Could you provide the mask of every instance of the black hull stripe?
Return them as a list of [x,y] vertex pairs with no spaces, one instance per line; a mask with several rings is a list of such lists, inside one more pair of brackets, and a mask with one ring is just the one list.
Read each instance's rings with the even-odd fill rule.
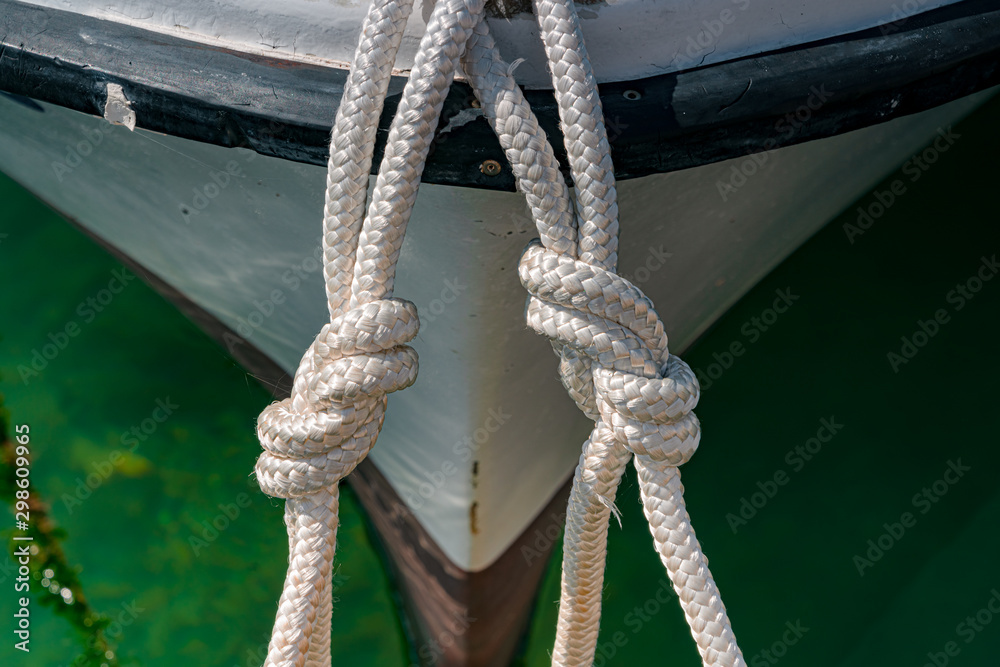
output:
[[[967,0],[880,28],[688,71],[600,86],[618,178],[624,179],[678,170],[842,133],[922,111],[1000,83],[1000,7],[995,0]],[[139,128],[223,146],[247,146],[261,154],[322,166],[326,164],[329,132],[346,74],[344,70],[242,53],[68,12],[0,0],[0,91],[102,116],[107,83],[121,84],[137,115]],[[440,130],[425,171],[424,182],[513,191],[514,181],[494,134],[482,117],[451,128],[448,121],[472,105],[471,89],[455,84],[446,102]],[[556,106],[549,91],[525,92],[563,162]],[[403,85],[394,80],[379,133],[379,155]],[[499,175],[489,176],[479,168],[485,160],[497,160],[503,167]]]

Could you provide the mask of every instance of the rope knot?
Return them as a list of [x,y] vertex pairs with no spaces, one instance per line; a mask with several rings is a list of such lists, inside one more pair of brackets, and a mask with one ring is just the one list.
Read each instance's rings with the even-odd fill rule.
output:
[[600,368],[594,369],[594,382],[599,412],[603,420],[612,430],[617,440],[637,456],[642,456],[677,467],[687,462],[695,452],[700,441],[700,423],[692,411],[699,399],[700,388],[695,375],[684,361],[672,354],[664,367],[662,377],[650,379],[630,373]]
[[308,495],[334,484],[347,475],[366,457],[376,439],[384,417],[387,394],[407,387],[415,381],[418,368],[417,353],[406,344],[416,336],[419,324],[415,305],[408,301],[393,298],[373,301],[350,309],[324,326],[304,355],[296,373],[290,398],[270,404],[258,418],[257,431],[263,450],[256,464],[257,479],[262,490],[269,495],[286,499]]
[[560,374],[564,386],[584,413],[593,420],[603,420],[612,430],[616,439],[635,454],[678,466],[687,461],[697,448],[701,428],[692,410],[697,403],[700,389],[696,377],[682,360],[669,354],[667,336],[650,299],[635,285],[608,269],[592,265],[533,243],[524,251],[519,266],[520,280],[530,295],[525,313],[528,325],[537,332],[550,338],[561,357]]

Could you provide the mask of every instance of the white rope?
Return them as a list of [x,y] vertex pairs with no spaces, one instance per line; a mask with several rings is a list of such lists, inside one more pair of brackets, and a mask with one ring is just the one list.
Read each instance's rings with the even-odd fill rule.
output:
[[512,67],[501,60],[485,20],[477,26],[467,46],[467,50],[462,60],[463,69],[480,103],[486,118],[490,121],[511,166],[519,189],[524,193],[544,246],[557,252],[576,256],[577,229],[565,182],[560,172],[552,148],[512,75]]
[[365,202],[375,131],[410,3],[377,0],[366,18],[351,74],[333,130],[324,225],[325,276],[331,319],[306,352],[296,372],[291,398],[267,406],[258,420],[258,435],[264,450],[255,469],[262,491],[286,500],[285,521],[289,537],[289,565],[268,650],[265,667],[314,667],[330,665],[330,618],[332,611],[332,564],[336,540],[339,482],[366,457],[376,439],[384,417],[387,394],[413,384],[417,373],[417,355],[406,343],[414,338],[419,327],[415,305],[392,297],[395,266],[430,144],[463,47],[482,12],[483,0],[443,0],[434,8],[393,122],[367,217],[360,225],[360,212]]
[[[323,235],[326,283],[331,319],[341,312],[346,286],[348,293],[370,170],[377,126],[390,78],[390,73],[412,5],[412,0],[374,2],[365,20],[352,67],[336,117],[331,142]],[[338,524],[339,488],[337,482],[325,485],[322,480],[311,500],[291,499],[286,503],[285,522],[289,536],[289,566],[266,664],[300,664],[313,665],[329,665],[330,622],[332,611],[332,565]],[[266,429],[283,424],[280,418],[272,425],[273,410],[269,408],[259,425],[260,436],[271,456],[259,463],[258,468],[276,467],[275,474],[290,475],[283,461],[291,452],[280,444],[295,435],[266,433]],[[324,363],[308,351],[296,379],[300,390],[293,392],[293,408],[308,414],[301,387],[311,369]],[[362,425],[353,435],[370,428],[375,406],[368,400],[354,423]],[[346,436],[352,432],[349,419],[346,426],[331,422],[323,428]],[[335,447],[336,438],[320,438],[319,454],[324,446]],[[273,495],[288,497],[280,488],[273,488]],[[416,373],[416,354],[411,361],[412,373]],[[353,466],[347,465],[339,474],[346,475]],[[361,449],[371,448],[375,435]],[[355,463],[364,456],[360,451]]]
[[442,0],[434,7],[391,128],[367,216],[362,220],[377,127],[393,63],[413,0],[375,0],[366,20],[332,134],[324,218],[324,273],[331,319],[306,352],[296,374],[291,398],[266,407],[257,424],[263,452],[255,469],[262,491],[286,500],[285,522],[289,533],[289,566],[265,665],[279,667],[328,666],[330,658],[331,573],[336,539],[339,482],[371,451],[383,421],[387,394],[413,384],[417,371],[417,354],[407,345],[419,327],[415,306],[392,296],[396,264],[430,144],[459,58],[527,198],[542,240],[523,254],[518,273],[529,294],[527,324],[550,338],[560,356],[560,374],[570,395],[595,423],[575,476],[567,523],[560,616],[553,664],[584,665],[592,663],[598,634],[608,523],[619,481],[630,456],[635,455],[645,509],[658,550],[677,591],[706,665],[744,665],[716,588],[688,520],[677,468],[694,453],[701,434],[692,410],[698,399],[698,384],[687,366],[667,352],[667,337],[651,303],[638,288],[616,275],[618,222],[613,166],[599,98],[572,0],[536,0],[536,11],[550,64],[576,194],[573,207],[550,145],[512,77],[513,68],[501,60],[482,16],[483,0]]
[[[498,136],[518,182],[519,189],[525,193],[544,246],[556,253],[572,258],[577,256],[576,226],[566,189],[550,146],[511,75],[511,68],[500,60],[484,23],[477,28],[463,63],[467,76]],[[574,555],[573,565],[564,568],[562,612],[557,636],[584,643],[574,652],[592,656],[598,632],[600,601],[604,570],[604,548],[609,516],[619,481],[631,454],[617,443],[606,431],[595,430],[594,436],[586,442],[572,489],[570,507],[576,509],[567,518],[564,552]],[[569,393],[592,419],[599,419],[593,399],[590,365],[570,348],[556,346],[562,357],[561,374]],[[562,645],[556,647],[556,657],[564,652]]]
[[586,263],[613,269],[617,266],[618,228],[617,197],[609,144],[599,95],[574,6],[571,0],[535,0],[534,7],[551,72],[571,172],[574,183],[580,232],[580,259]]
[[[545,137],[496,53],[485,27],[478,30],[467,55],[466,71],[501,142],[538,225],[542,246],[529,246],[522,258],[518,272],[530,296],[526,316],[529,326],[550,338],[561,358],[560,372],[564,385],[585,414],[595,420],[595,429],[586,443],[573,481],[566,526],[559,621],[553,656],[553,665],[591,665],[598,637],[608,524],[618,484],[628,460],[635,453],[644,508],[656,546],[680,600],[705,665],[746,666],[719,595],[687,515],[678,467],[690,458],[700,441],[700,427],[692,411],[700,392],[694,375],[680,359],[669,355],[666,335],[651,303],[638,288],[616,275],[618,222],[614,174],[599,96],[572,0],[535,0],[535,9],[551,70],[575,192],[578,235],[564,228],[562,177],[554,169]],[[547,207],[536,206],[540,192],[553,198]]]
[[358,238],[362,224],[376,134],[395,60],[406,23],[412,9],[413,0],[374,0],[363,24],[359,42],[336,116],[332,133],[327,175],[323,228],[324,271],[330,316],[335,317],[350,298]]

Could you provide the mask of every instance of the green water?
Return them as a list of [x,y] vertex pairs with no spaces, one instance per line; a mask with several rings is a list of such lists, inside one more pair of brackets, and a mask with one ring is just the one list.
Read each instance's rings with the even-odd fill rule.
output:
[[[171,665],[186,659],[195,665],[238,667],[263,663],[248,655],[266,647],[286,564],[287,548],[280,503],[261,494],[250,477],[259,449],[254,430],[255,418],[270,396],[189,321],[138,279],[132,281],[99,313],[86,299],[98,296],[121,267],[103,251],[7,179],[0,176],[0,199],[4,200],[1,250],[3,276],[0,366],[3,393],[12,422],[31,425],[33,489],[51,503],[52,516],[69,533],[64,545],[69,560],[81,568],[80,579],[93,607],[115,619],[125,613],[118,650],[122,664]],[[334,623],[338,654],[359,665],[405,665],[406,649],[382,566],[377,560],[353,496],[342,494],[339,560],[342,565]],[[30,665],[64,665],[76,657],[78,640],[65,621],[37,604],[33,609]],[[22,377],[17,367],[30,363],[32,352],[49,342],[48,333],[64,331],[69,318],[80,330],[38,376]],[[21,656],[14,651],[9,613],[15,601],[12,579],[0,571],[0,607],[3,623],[0,665]],[[235,505],[240,514],[212,541],[211,523],[224,527]],[[154,415],[162,417],[166,408],[173,413],[149,435]],[[113,455],[119,464],[112,475],[105,474]],[[100,485],[92,491],[86,486],[88,474]]]
[[[999,103],[995,100],[955,128],[962,138],[916,181],[900,170],[875,188],[884,191],[903,178],[907,192],[852,245],[842,228],[876,200],[870,195],[857,202],[766,278],[685,356],[709,378],[697,413],[705,426],[702,449],[683,470],[689,507],[751,667],[775,664],[849,667],[935,664],[995,665],[1000,654],[1000,617],[983,610],[1000,585],[997,396],[1000,280],[988,281],[969,300],[956,292],[1000,247],[996,200]],[[252,424],[269,396],[214,344],[137,279],[98,313],[78,306],[108,286],[117,263],[13,183],[0,177],[0,278],[1,388],[13,422],[32,425],[33,488],[50,503],[52,516],[67,532],[63,546],[94,609],[129,622],[113,638],[120,664],[242,667],[265,644],[284,571],[286,547],[279,503],[260,495],[249,475],[258,451]],[[618,496],[624,525],[611,531],[599,664],[700,664],[675,597],[659,591],[665,579],[638,505],[638,490],[631,473]],[[343,499],[333,646],[336,664],[405,666],[407,653],[390,586],[350,492]],[[15,652],[10,614],[15,598],[9,566],[0,556],[0,664],[67,665],[79,652],[79,636],[47,607],[33,606],[31,655]],[[554,634],[559,577],[557,556],[546,575],[523,658],[524,665],[545,665]],[[81,329],[43,371],[24,382],[18,371],[70,318]],[[887,358],[940,309],[948,319],[896,373]],[[158,399],[173,413],[143,441],[121,438],[155,414]],[[114,455],[113,471],[86,499],[75,496],[79,480],[107,469]],[[799,454],[825,421],[843,426],[816,452]],[[785,313],[769,320],[777,289],[797,296]],[[725,371],[712,366],[736,341],[744,350]],[[214,540],[202,524],[239,511]],[[878,540],[889,547],[869,564],[857,561]],[[743,498],[762,506],[742,524],[738,520]],[[950,462],[970,469],[943,483]]]

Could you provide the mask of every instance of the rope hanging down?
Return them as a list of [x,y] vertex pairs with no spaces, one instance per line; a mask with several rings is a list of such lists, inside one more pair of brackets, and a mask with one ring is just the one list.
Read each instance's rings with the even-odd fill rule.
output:
[[263,448],[256,474],[265,493],[287,499],[285,521],[289,535],[289,566],[265,666],[324,666],[330,663],[331,575],[337,528],[338,484],[370,451],[381,427],[388,393],[412,385],[417,373],[417,354],[405,344],[417,334],[418,320],[413,304],[392,297],[395,266],[431,140],[459,58],[526,196],[542,242],[525,250],[518,272],[529,293],[528,324],[554,341],[564,385],[585,414],[596,421],[575,475],[566,528],[561,603],[553,665],[590,665],[596,648],[608,524],[617,487],[629,459],[634,453],[646,514],[658,550],[680,598],[705,665],[745,666],[715,585],[686,515],[678,467],[692,455],[700,438],[694,409],[699,387],[688,366],[668,352],[666,335],[652,305],[639,289],[616,275],[618,222],[614,176],[599,97],[571,0],[536,0],[536,10],[552,73],[575,189],[574,207],[550,146],[481,19],[483,0],[441,0],[434,8],[392,126],[367,216],[362,220],[376,132],[393,64],[413,0],[375,0],[367,16],[332,134],[324,222],[324,272],[331,319],[307,351],[296,374],[291,397],[264,409],[257,426]]
[[361,224],[376,129],[390,75],[412,0],[376,0],[365,20],[352,70],[333,130],[324,221],[324,272],[331,319],[307,350],[296,373],[291,398],[268,406],[258,420],[258,435],[264,450],[255,469],[262,491],[286,500],[285,521],[289,537],[289,565],[265,663],[266,667],[314,667],[330,665],[330,618],[332,611],[332,568],[338,519],[338,483],[361,462],[373,446],[385,416],[386,394],[412,385],[417,373],[417,355],[406,343],[414,338],[419,327],[415,305],[392,297],[395,267],[431,140],[463,47],[482,12],[482,0],[441,0],[434,9],[391,128],[367,216]]
[[618,229],[615,181],[599,95],[572,0],[533,0],[550,68],[575,190],[579,232],[579,255],[536,246],[529,247],[522,257],[518,274],[530,295],[526,318],[530,327],[550,338],[560,353],[560,373],[565,386],[583,412],[595,420],[595,428],[585,445],[574,479],[567,516],[559,620],[553,656],[553,665],[590,665],[594,658],[598,633],[608,524],[616,490],[628,459],[634,454],[643,505],[656,547],[681,602],[704,664],[746,667],[717,588],[687,515],[678,466],[687,461],[700,443],[700,425],[692,412],[700,392],[695,376],[680,359],[669,354],[666,335],[649,299],[636,287],[616,274]]
[[529,294],[527,324],[551,339],[560,357],[560,375],[568,391],[586,415],[595,420],[595,429],[584,446],[571,493],[564,544],[563,578],[553,665],[588,665],[593,662],[598,634],[608,524],[617,487],[629,459],[634,453],[645,511],[658,551],[679,596],[705,665],[745,666],[720,597],[687,515],[678,467],[692,456],[700,439],[699,423],[692,412],[700,392],[694,375],[680,359],[669,354],[666,335],[650,301],[633,285],[616,275],[618,221],[613,168],[597,89],[571,0],[536,0],[535,9],[550,65],[576,193],[576,220],[545,135],[497,53],[484,23],[477,27],[462,64],[513,168],[519,189],[525,193],[542,241],[524,252],[518,271]]

